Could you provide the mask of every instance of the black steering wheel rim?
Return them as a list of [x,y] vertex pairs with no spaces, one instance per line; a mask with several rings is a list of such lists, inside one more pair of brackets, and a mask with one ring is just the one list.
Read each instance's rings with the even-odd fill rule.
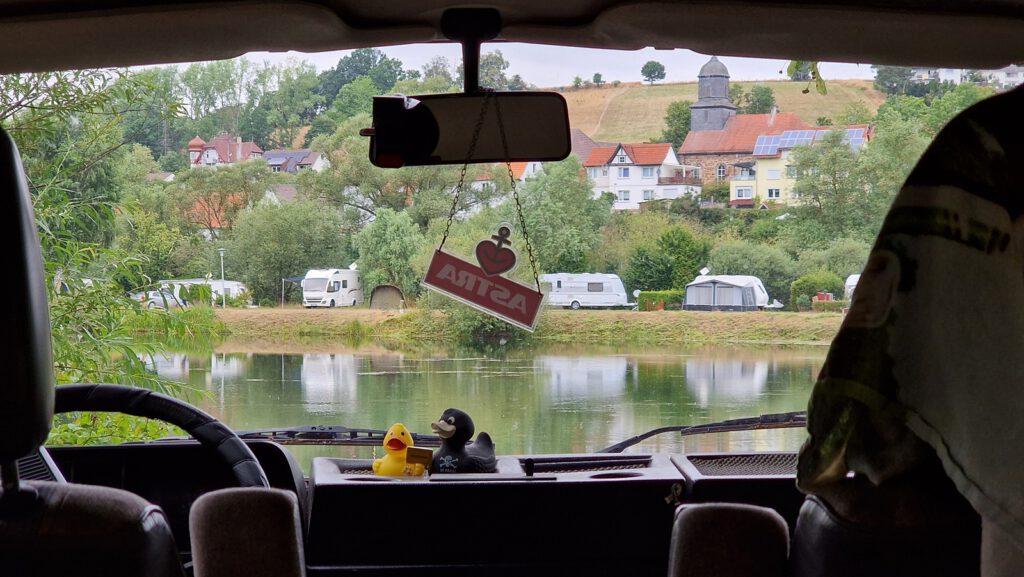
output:
[[266,475],[262,467],[248,446],[228,427],[212,416],[189,404],[165,395],[144,389],[110,384],[74,384],[57,386],[55,397],[55,413],[87,411],[98,412],[116,412],[163,421],[174,425],[184,430],[201,444],[217,454],[230,468],[240,487],[270,487]]

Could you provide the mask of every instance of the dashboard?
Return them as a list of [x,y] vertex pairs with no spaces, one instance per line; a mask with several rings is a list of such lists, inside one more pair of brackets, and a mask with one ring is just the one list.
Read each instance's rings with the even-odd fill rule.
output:
[[[308,575],[323,576],[362,575],[520,575],[527,574],[662,575],[666,573],[673,514],[679,503],[722,501],[750,503],[775,508],[792,526],[804,497],[795,489],[795,453],[703,454],[581,454],[499,457],[497,474],[434,475],[420,478],[390,478],[373,476],[370,460],[315,458],[308,479],[288,450],[270,441],[246,441],[265,469],[271,485],[297,493],[303,522]],[[115,446],[49,448],[49,455],[67,481],[116,487],[133,492],[164,508],[184,559],[188,560],[188,510],[199,494],[234,485],[230,470],[210,452],[191,440]]]

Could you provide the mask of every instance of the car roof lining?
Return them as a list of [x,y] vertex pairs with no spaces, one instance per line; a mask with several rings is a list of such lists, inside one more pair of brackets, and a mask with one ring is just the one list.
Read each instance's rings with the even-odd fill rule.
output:
[[[728,1],[504,0],[487,3],[501,12],[506,25],[499,40],[554,45],[633,50],[649,46],[666,49],[685,48],[708,54],[794,59],[975,68],[996,68],[1024,60],[1024,0],[963,2],[914,0],[845,2],[821,0],[757,1]],[[445,8],[468,6],[466,2],[439,1],[425,9],[422,1],[323,0],[315,3],[286,0],[186,1],[95,1],[0,0],[0,73],[196,61],[230,58],[252,51],[323,51],[441,41],[438,24]]]

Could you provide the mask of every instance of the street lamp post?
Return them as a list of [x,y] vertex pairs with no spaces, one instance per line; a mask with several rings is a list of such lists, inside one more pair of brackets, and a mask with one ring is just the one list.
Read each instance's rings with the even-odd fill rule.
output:
[[224,264],[224,260],[225,248],[217,248],[220,256],[221,274],[221,278],[222,282],[221,286],[222,300],[222,308],[226,308],[226,290],[225,283]]

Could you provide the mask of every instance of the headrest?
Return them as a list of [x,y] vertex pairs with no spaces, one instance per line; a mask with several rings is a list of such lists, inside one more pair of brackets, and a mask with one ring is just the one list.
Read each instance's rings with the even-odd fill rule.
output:
[[[41,251],[28,186],[17,148],[8,134],[0,128],[0,235],[5,239],[2,243],[6,274],[3,282],[0,302],[7,320],[4,324],[6,346],[0,348],[0,364],[5,374],[0,380],[0,461],[15,460],[31,452],[43,443],[49,434],[54,407],[54,383],[49,318]],[[8,206],[1,206],[5,198]]]

